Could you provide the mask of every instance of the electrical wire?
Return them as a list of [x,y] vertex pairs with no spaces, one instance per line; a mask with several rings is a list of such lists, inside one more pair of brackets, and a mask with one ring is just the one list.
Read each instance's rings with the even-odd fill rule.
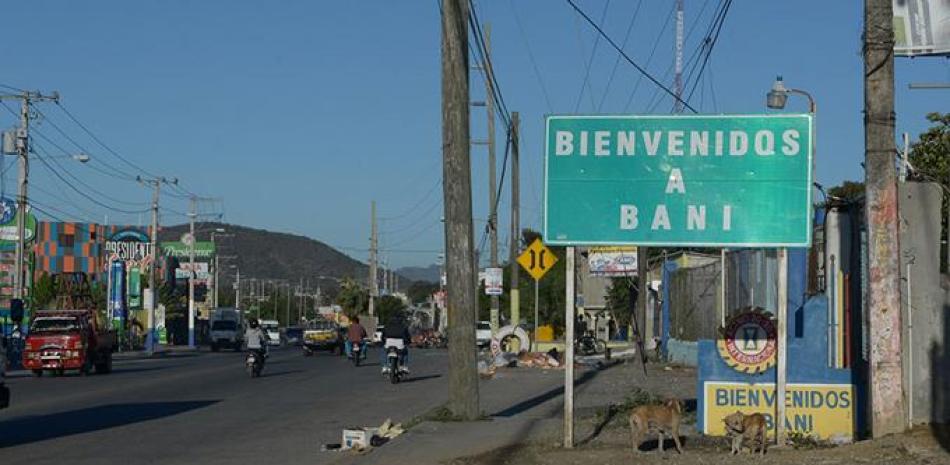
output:
[[[582,82],[580,91],[574,109],[574,113],[578,113],[582,102],[585,88],[589,90],[592,105],[594,104],[593,99],[593,91],[590,87],[589,80],[591,67],[596,56],[596,52],[600,41],[601,36],[599,35],[595,37],[595,38],[590,57],[587,62],[584,78]],[[608,10],[609,10],[610,0],[606,0],[599,23],[604,23]]]
[[606,34],[600,26],[596,23],[582,10],[575,4],[573,0],[565,0],[575,11],[593,27],[594,27],[603,38],[635,68],[658,87],[678,101],[686,108],[694,113],[698,113],[688,102],[684,101],[671,90],[655,78],[646,70],[638,64],[630,57]]
[[408,216],[417,210],[424,202],[428,201],[432,194],[436,189],[442,185],[442,179],[440,177],[418,202],[401,214],[387,217],[379,217],[380,220],[389,221],[397,221]]
[[143,173],[153,178],[157,178],[159,177],[133,163],[107,145],[81,122],[60,102],[56,101],[57,107],[61,109],[65,115],[78,126],[97,143],[109,153],[136,171]]
[[729,11],[732,4],[732,0],[726,0],[724,8],[721,15],[718,20],[718,25],[715,34],[712,38],[706,50],[705,56],[697,78],[694,82],[689,94],[687,96],[687,102],[691,97],[695,90],[699,80],[706,68],[711,54],[717,42]]
[[[108,210],[118,212],[120,213],[133,214],[143,213],[149,211],[148,209],[140,210],[129,210],[109,205],[99,201],[93,197],[87,194],[75,186],[60,173],[50,165],[44,157],[37,157],[43,165],[59,179],[69,187],[90,201],[99,206]],[[89,188],[100,195],[102,195],[99,191]]]
[[[610,87],[614,79],[617,70],[621,61],[619,54],[616,58],[610,74],[601,99],[596,109],[596,112],[600,113],[608,95]],[[622,48],[626,48],[627,43],[640,10],[643,2],[643,0],[639,0],[631,18],[624,36],[623,42],[621,45]]]
[[511,9],[513,17],[519,30],[522,40],[528,53],[529,61],[531,62],[535,77],[538,83],[546,104],[548,113],[553,113],[553,107],[549,95],[530,45],[530,41],[528,39],[521,21],[514,4],[514,0],[509,0],[509,5]]
[[[107,200],[111,202],[133,206],[139,206],[141,203],[124,201],[119,199],[116,199],[94,188],[83,181],[67,170],[57,161],[55,157],[50,156],[37,142],[32,142],[31,148],[34,146],[41,150],[43,156],[35,157],[45,163],[44,156],[55,164],[77,183]],[[30,134],[35,134],[68,156],[72,156],[64,148],[38,130],[34,129]]]

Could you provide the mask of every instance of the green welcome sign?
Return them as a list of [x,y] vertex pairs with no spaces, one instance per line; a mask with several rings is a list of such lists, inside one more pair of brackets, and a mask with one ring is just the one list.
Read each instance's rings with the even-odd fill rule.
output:
[[754,115],[586,116],[549,116],[546,120],[544,235],[547,245],[630,245],[742,247],[808,247],[811,242],[811,205],[812,121],[810,115],[792,114]]

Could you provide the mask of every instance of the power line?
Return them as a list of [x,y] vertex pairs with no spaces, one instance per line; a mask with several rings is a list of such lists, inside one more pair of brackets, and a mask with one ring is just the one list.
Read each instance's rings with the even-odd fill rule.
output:
[[[59,163],[56,158],[49,155],[41,145],[34,143],[34,145],[51,161],[66,173],[69,177],[73,179],[79,184],[109,201],[121,204],[135,206],[139,206],[141,203],[129,202],[113,198],[89,185],[64,168]],[[61,146],[38,130],[34,129],[32,132],[68,156],[71,154]],[[37,158],[44,162],[43,157],[37,156]]]
[[[596,36],[592,49],[590,57],[588,60],[584,77],[575,107],[574,111],[576,114],[579,110],[584,93],[585,87],[590,89],[590,96],[592,100],[591,102],[593,106],[593,91],[590,87],[589,80],[591,68],[594,60],[601,36]],[[609,10],[610,0],[606,0],[601,16],[600,22],[603,23],[605,21],[608,10]]]
[[633,66],[642,74],[657,86],[682,104],[692,112],[697,114],[697,111],[685,101],[684,101],[668,88],[655,78],[646,70],[639,65],[631,58],[604,32],[600,26],[596,23],[582,10],[571,0],[564,0],[592,26],[597,30],[599,34]]
[[143,173],[153,178],[157,178],[159,177],[147,171],[130,161],[107,145],[98,137],[75,117],[69,110],[58,101],[56,101],[57,107],[61,109],[69,118],[97,143],[115,157],[136,171]]
[[[699,82],[708,63],[709,58],[717,42],[732,3],[732,0],[726,0],[721,16],[719,18],[715,34],[712,38],[706,50],[705,56],[697,78],[694,83],[686,99],[689,100],[696,88],[696,86]],[[707,35],[707,41],[710,39]]]
[[396,221],[408,216],[412,213],[416,211],[418,207],[419,207],[430,198],[432,194],[438,187],[442,185],[442,181],[441,176],[418,202],[408,209],[401,214],[387,217],[377,217],[381,220],[388,221]]
[[[609,92],[610,87],[620,63],[621,58],[618,54],[616,58],[610,74],[601,99],[596,110],[599,114],[601,110]],[[631,18],[624,36],[623,42],[621,47],[625,48],[642,5],[643,0],[639,0]]]
[[526,49],[536,78],[547,106],[548,112],[553,114],[553,107],[548,93],[538,66],[530,46],[530,42],[528,39],[517,11],[514,5],[514,0],[509,0],[510,7],[517,26],[519,30]]
[[469,20],[475,40],[476,45],[475,50],[481,57],[481,61],[482,65],[479,69],[483,76],[486,80],[490,79],[492,83],[492,97],[496,103],[496,108],[503,122],[510,127],[511,125],[510,113],[501,91],[501,87],[498,83],[494,68],[493,62],[489,53],[487,45],[483,35],[481,26],[477,11],[477,7],[473,4],[469,11]]
[[[85,198],[99,206],[115,212],[130,214],[135,214],[148,212],[150,209],[136,210],[129,210],[111,206],[97,200],[74,185],[48,163],[45,157],[37,157],[45,167],[65,184]],[[92,189],[88,186],[84,186],[95,192],[103,196],[101,192]]]

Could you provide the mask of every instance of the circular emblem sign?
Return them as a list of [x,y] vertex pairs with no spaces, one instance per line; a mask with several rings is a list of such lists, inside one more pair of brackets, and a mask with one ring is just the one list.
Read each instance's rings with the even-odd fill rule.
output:
[[717,344],[720,355],[727,364],[737,371],[750,374],[760,373],[775,365],[776,361],[776,331],[775,326],[769,316],[757,310],[737,315],[730,320],[724,330],[722,337]]

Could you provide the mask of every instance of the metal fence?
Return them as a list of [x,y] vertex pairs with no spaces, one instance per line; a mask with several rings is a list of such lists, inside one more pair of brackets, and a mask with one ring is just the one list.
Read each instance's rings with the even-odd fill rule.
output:
[[678,269],[673,272],[670,277],[670,337],[684,341],[695,341],[701,339],[715,339],[718,333],[719,321],[720,281],[721,270],[720,263],[716,262],[702,266]]

